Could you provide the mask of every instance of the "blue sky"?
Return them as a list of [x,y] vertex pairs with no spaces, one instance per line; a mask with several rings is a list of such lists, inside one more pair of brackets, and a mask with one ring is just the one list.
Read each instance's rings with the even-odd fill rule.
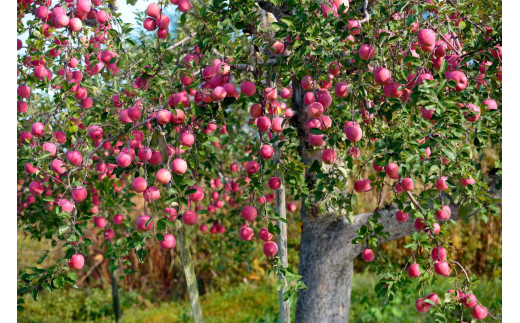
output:
[[[157,3],[157,1],[147,0],[138,0],[134,6],[127,4],[126,0],[118,0],[118,5],[119,7],[118,12],[121,13],[121,18],[124,22],[129,23],[135,24],[135,18],[134,11],[144,12],[150,3]],[[25,33],[17,37],[24,42],[24,44],[29,34]],[[34,17],[31,13],[22,20],[26,21],[30,19],[34,19]],[[51,8],[57,3],[57,1],[53,1]],[[177,6],[171,5],[169,7],[175,7]],[[172,12],[170,8],[167,12]]]

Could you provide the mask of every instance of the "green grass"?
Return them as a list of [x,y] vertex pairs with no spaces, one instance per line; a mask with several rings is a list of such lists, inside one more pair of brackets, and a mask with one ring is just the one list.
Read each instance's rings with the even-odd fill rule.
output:
[[[110,291],[91,288],[85,289],[72,289],[41,294],[39,302],[35,302],[28,296],[25,311],[19,313],[19,322],[113,322]],[[243,283],[236,287],[227,289],[221,292],[205,295],[201,298],[204,314],[208,322],[278,322],[278,295],[274,282],[271,280],[264,283],[255,284]],[[433,322],[432,316],[417,313],[414,306],[417,293],[412,287],[398,294],[391,305],[384,307],[379,303],[373,290],[378,278],[369,272],[354,275],[350,317],[352,322]],[[168,302],[152,305],[147,301],[143,301],[137,294],[121,291],[121,304],[123,308],[123,322],[191,322],[189,302],[185,301],[175,302]],[[502,287],[501,280],[497,278],[480,282],[475,293],[481,302],[489,308],[492,313],[500,315]],[[448,280],[441,280],[434,291],[440,294],[451,288]],[[470,310],[465,310],[464,315],[469,322]],[[460,318],[460,312],[453,314],[452,320]],[[294,306],[292,310],[294,318]]]

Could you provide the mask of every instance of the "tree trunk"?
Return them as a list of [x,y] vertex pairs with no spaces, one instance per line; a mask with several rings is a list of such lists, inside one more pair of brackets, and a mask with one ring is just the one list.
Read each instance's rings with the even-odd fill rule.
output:
[[[280,233],[277,240],[278,246],[279,247],[278,252],[281,262],[284,267],[288,267],[287,242],[287,224],[277,219],[277,224],[280,229]],[[279,177],[281,181],[281,187],[275,191],[276,203],[276,213],[278,213],[279,217],[286,220],[285,184],[283,174],[276,173],[275,176]],[[285,289],[281,288],[279,291],[279,317],[280,323],[290,323],[290,308],[288,302],[283,300],[283,294]]]
[[121,310],[120,306],[118,289],[117,282],[114,272],[110,272],[111,286],[112,290],[113,308],[114,313],[115,317],[115,322],[118,323],[120,322],[121,314]]
[[181,252],[181,257],[188,291],[191,305],[192,309],[193,318],[195,323],[199,323],[204,322],[204,319],[198,291],[196,275],[195,275],[193,262],[189,248],[189,240],[186,234],[186,227],[180,220],[175,221],[177,231],[178,243],[179,248]]

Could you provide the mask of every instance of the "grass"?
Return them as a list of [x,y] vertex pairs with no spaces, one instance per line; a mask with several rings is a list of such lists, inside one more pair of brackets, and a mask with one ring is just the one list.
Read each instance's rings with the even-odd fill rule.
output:
[[[72,289],[41,294],[40,301],[34,302],[29,296],[26,301],[26,309],[19,314],[18,321],[23,322],[113,322],[110,291],[93,288],[84,289]],[[273,279],[259,284],[242,283],[234,288],[230,288],[218,293],[212,293],[201,297],[204,314],[208,322],[278,322],[278,296]],[[424,322],[433,322],[432,316],[417,313],[414,306],[417,293],[413,287],[397,295],[391,305],[385,307],[380,304],[373,290],[378,278],[369,272],[354,275],[350,318],[350,322],[397,322],[401,323]],[[123,310],[123,322],[191,322],[189,302],[185,301],[150,304],[135,293],[121,291],[121,303]],[[492,313],[501,314],[502,281],[498,278],[480,281],[475,293],[481,302],[489,308]],[[436,286],[435,292],[440,294],[451,288],[449,280],[443,279]],[[469,322],[470,310],[464,310],[464,315]],[[460,311],[453,314],[453,321],[460,317]],[[293,318],[295,308],[292,306]]]

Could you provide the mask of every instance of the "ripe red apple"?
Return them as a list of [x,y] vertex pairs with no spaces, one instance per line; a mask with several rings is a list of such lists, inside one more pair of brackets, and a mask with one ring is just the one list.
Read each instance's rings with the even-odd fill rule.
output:
[[309,144],[316,147],[321,146],[324,144],[323,135],[315,135],[311,133],[310,133],[308,137]]
[[144,192],[147,189],[148,185],[145,179],[141,177],[136,177],[132,182],[132,187],[135,192],[140,193]]
[[398,179],[399,177],[399,168],[397,164],[393,163],[389,163],[385,168],[385,171],[388,177],[392,179]]
[[362,130],[357,122],[347,121],[344,126],[344,131],[348,140],[351,142],[357,142],[361,140],[362,136]]
[[62,160],[58,159],[54,159],[51,163],[51,170],[60,175],[61,175],[66,172],[65,164]]
[[42,137],[44,134],[44,127],[45,127],[42,123],[38,122],[34,123],[33,122],[31,129],[31,134],[36,137]]
[[488,311],[486,307],[480,305],[476,305],[473,309],[472,311],[472,315],[474,319],[478,320],[482,320],[486,318],[488,314]]
[[420,277],[421,273],[419,264],[415,263],[411,265],[410,265],[407,270],[409,277],[413,278],[417,278]]
[[322,160],[325,164],[329,164],[329,165],[335,162],[337,157],[336,152],[332,149],[325,149],[322,153]]
[[414,225],[417,231],[419,231],[419,232],[425,229],[426,228],[426,224],[423,218],[417,218],[414,223]]
[[368,191],[370,191],[372,188],[370,179],[365,179],[361,180],[356,180],[354,184],[354,188],[357,193],[362,193]]
[[429,295],[427,297],[425,297],[433,302],[437,305],[438,305],[439,301],[439,295],[435,293],[433,293]]
[[456,82],[456,85],[455,90],[458,92],[463,90],[467,87],[468,83],[467,77],[466,76],[463,72],[459,71],[448,71],[444,74],[447,80],[452,80]]
[[415,306],[417,311],[421,313],[424,313],[428,311],[431,305],[425,302],[424,303],[425,298],[420,298],[416,300]]
[[278,251],[278,247],[276,243],[272,241],[269,241],[264,244],[263,249],[264,254],[268,257],[272,257],[276,255]]
[[254,234],[254,233],[253,229],[247,226],[245,226],[240,229],[240,239],[244,241],[249,241],[253,238]]
[[335,88],[334,88],[336,96],[341,97],[346,97],[348,94],[349,93],[348,88],[348,83],[344,82],[338,82],[337,84],[336,82]]
[[447,253],[445,248],[441,247],[436,247],[432,249],[432,253],[431,255],[433,260],[445,261],[446,259]]
[[147,188],[143,193],[144,200],[149,203],[158,200],[160,197],[160,192],[158,188],[154,186],[151,186]]
[[273,190],[276,190],[280,188],[281,186],[281,180],[277,177],[271,177],[268,182],[269,188]]
[[105,240],[110,241],[114,238],[115,238],[115,233],[112,229],[108,229],[104,231],[103,234]]
[[259,171],[260,167],[260,165],[255,161],[248,161],[246,165],[246,172],[249,174],[253,174]]
[[104,228],[106,225],[106,218],[102,217],[94,217],[93,220],[96,227],[100,228]]
[[188,210],[188,211],[185,212],[182,217],[182,221],[187,225],[194,225],[197,221],[198,217],[196,212]]
[[34,196],[38,196],[42,194],[43,192],[43,186],[40,181],[32,181],[29,185],[29,189],[30,193]]
[[240,90],[242,94],[247,96],[249,97],[253,96],[256,92],[256,87],[255,83],[248,81],[243,81],[241,85],[241,90]]
[[272,146],[270,145],[263,145],[260,150],[260,154],[263,159],[271,159],[274,153],[274,150]]
[[263,227],[259,232],[259,236],[261,240],[266,241],[266,242],[271,240],[273,236],[272,234],[268,232],[267,228]]
[[68,263],[68,266],[69,268],[79,270],[83,268],[84,264],[84,259],[83,255],[79,254],[73,254]]
[[466,308],[470,308],[474,307],[477,303],[477,299],[475,295],[473,294],[465,294],[462,298],[462,302]]
[[82,186],[78,186],[71,190],[71,194],[73,199],[76,203],[80,203],[84,201],[86,199],[87,195],[87,190]]
[[271,126],[271,120],[266,116],[262,116],[257,119],[257,123],[256,124],[260,132],[265,132],[269,130]]
[[412,179],[410,178],[403,178],[401,182],[401,185],[404,191],[410,191],[414,190],[414,184]]
[[175,158],[171,164],[172,172],[179,175],[185,174],[187,170],[187,162],[180,158]]
[[292,202],[291,202],[287,204],[286,207],[289,212],[293,212],[296,211],[297,207],[296,203]]
[[445,205],[443,205],[440,211],[436,211],[435,214],[436,218],[440,221],[444,221],[449,219],[451,216],[451,210],[449,206]]
[[244,206],[241,212],[241,215],[243,219],[249,222],[254,222],[257,216],[257,212],[256,208],[252,206],[247,205],[245,206]]
[[324,111],[324,109],[323,105],[319,102],[312,102],[307,108],[307,113],[310,118],[316,119],[320,118]]
[[124,215],[120,214],[115,214],[113,218],[113,222],[118,225],[122,224],[124,219]]
[[171,114],[171,122],[174,124],[180,124],[184,123],[186,117],[184,111],[180,109],[175,109]]
[[392,81],[391,71],[386,68],[382,67],[378,67],[374,72],[374,80],[376,84],[381,85],[390,84]]
[[204,192],[202,188],[196,185],[194,185],[189,187],[190,189],[194,189],[197,191],[189,195],[191,201],[195,202],[196,203],[200,201],[204,198]]
[[42,148],[44,152],[45,151],[49,152],[51,156],[54,156],[56,154],[57,150],[57,148],[55,144],[50,142],[46,142],[42,144]]
[[[154,224],[153,218],[152,220],[151,217],[147,215],[140,215],[137,219],[137,226],[139,230],[145,231],[149,231],[153,228]],[[148,225],[147,223],[148,221]]]
[[464,188],[465,187],[468,185],[472,185],[472,187],[475,183],[475,180],[474,179],[470,177],[469,179],[461,178],[461,184]]
[[368,249],[364,249],[362,253],[362,257],[365,262],[372,262],[374,259],[374,254],[373,250],[366,248]]
[[171,180],[172,176],[170,172],[166,169],[164,168],[162,168],[158,170],[156,174],[156,179],[159,183],[164,184],[166,184]]
[[435,261],[434,264],[434,271],[438,274],[442,276],[448,277],[450,275],[451,271],[451,270],[448,263],[444,261]]
[[375,53],[374,47],[368,44],[364,44],[360,47],[359,52],[359,54],[360,58],[366,61],[371,59],[374,57]]
[[396,217],[397,221],[400,223],[406,222],[408,218],[408,213],[402,212],[404,211],[399,210],[398,212],[397,210]]
[[177,210],[174,208],[168,207],[170,208],[165,208],[163,211],[163,217],[165,218],[169,218],[171,222],[172,221],[176,221],[175,220],[177,217]]
[[497,110],[497,106],[498,106],[496,101],[491,99],[487,99],[483,101],[482,104],[486,106],[486,111],[491,110]]
[[163,237],[163,241],[160,241],[160,244],[161,248],[166,249],[172,249],[174,248],[176,244],[176,240],[173,234],[165,234]]
[[429,29],[423,29],[418,31],[418,42],[420,47],[423,52],[428,52],[426,53],[432,52],[435,48],[436,41],[435,40],[435,34],[433,30]]
[[435,184],[436,189],[440,191],[444,191],[444,190],[448,189],[448,186],[446,182],[447,181],[447,177],[443,176],[436,180],[436,186]]

